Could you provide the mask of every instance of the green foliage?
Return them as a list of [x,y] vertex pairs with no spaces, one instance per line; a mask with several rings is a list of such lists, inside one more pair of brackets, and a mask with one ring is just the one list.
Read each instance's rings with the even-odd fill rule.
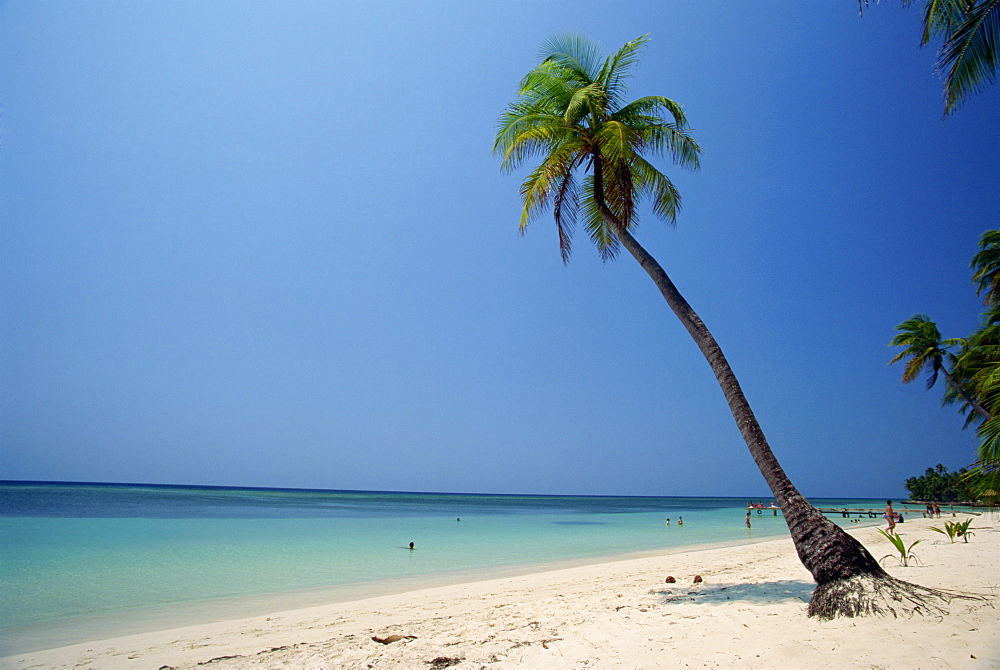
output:
[[968,537],[975,534],[969,530],[972,520],[971,518],[961,522],[954,522],[957,528],[958,535],[962,537],[967,544],[968,541]]
[[[893,545],[896,550],[898,555],[896,556],[904,567],[908,566],[909,561],[919,562],[919,560],[912,551],[913,547],[922,541],[917,539],[907,547],[900,535],[889,533],[882,529],[878,529],[881,534]],[[892,558],[894,554],[888,554],[881,559]]]
[[949,472],[945,466],[939,464],[934,468],[928,468],[922,476],[909,478],[905,482],[905,486],[909,492],[911,500],[944,502],[967,501],[974,499],[969,484],[964,478],[967,472],[964,468],[956,472]]
[[957,532],[957,528],[953,522],[946,522],[944,529],[934,526],[929,529],[943,534],[947,535],[952,543],[954,543]]
[[936,324],[925,315],[919,314],[896,326],[898,332],[889,345],[907,347],[891,359],[890,365],[908,358],[902,377],[903,384],[916,380],[922,369],[927,371],[927,389],[932,388],[935,384],[939,374],[944,368],[945,360],[953,364],[956,357],[948,350],[958,344],[958,340],[943,340]]
[[1000,505],[1000,457],[985,454],[990,453],[995,453],[998,442],[995,441],[988,446],[992,448],[992,452],[989,452],[981,446],[980,451],[980,461],[975,464],[963,478],[975,500],[984,505]]
[[988,230],[982,235],[980,243],[980,251],[976,253],[970,265],[974,271],[972,280],[976,287],[976,293],[983,296],[985,305],[989,306],[997,303],[1000,296],[1000,230]]
[[947,535],[953,544],[956,537],[962,537],[967,544],[968,537],[975,534],[969,530],[972,520],[971,518],[961,522],[946,521],[944,530],[938,527],[931,527],[931,530]]
[[[926,45],[936,38],[942,41],[937,57],[936,68],[944,77],[945,115],[952,114],[968,95],[984,88],[995,80],[998,61],[998,43],[1000,39],[1000,0],[919,0],[923,4],[923,30],[921,45]],[[870,0],[858,0],[859,9],[863,10]],[[904,7],[917,3],[917,0],[901,0]]]
[[647,198],[655,215],[673,224],[681,199],[673,183],[647,160],[647,156],[666,156],[681,167],[698,168],[700,148],[687,132],[687,120],[679,104],[664,96],[647,96],[626,104],[626,82],[648,37],[643,36],[626,43],[615,54],[603,57],[596,45],[580,35],[569,35],[548,40],[542,47],[542,62],[522,78],[519,96],[500,116],[493,152],[501,156],[503,169],[511,171],[533,156],[541,157],[541,162],[523,181],[520,192],[524,202],[520,224],[522,232],[536,215],[552,207],[563,261],[568,261],[578,215],[604,260],[614,259],[620,244],[614,228],[632,229],[637,221],[636,202]]
[[937,66],[945,75],[946,114],[952,113],[968,94],[983,88],[995,79],[998,57],[998,40],[1000,36],[1000,0],[980,0],[976,2],[968,2],[969,9],[961,16],[961,20],[943,35],[945,40],[938,57]]
[[[932,387],[940,374],[947,380],[944,396],[944,404],[958,404],[960,412],[966,415],[966,427],[975,426],[979,439],[976,462],[968,469],[948,477],[938,477],[929,469],[923,478],[911,478],[905,482],[912,498],[924,500],[966,500],[1000,505],[1000,230],[986,230],[980,239],[979,250],[971,261],[972,279],[977,295],[983,295],[985,307],[981,326],[966,338],[942,339],[935,324],[925,315],[917,315],[899,325],[890,345],[906,347],[889,362],[907,361],[903,376],[904,383],[914,380],[922,370],[927,372],[928,388]],[[1000,10],[993,16],[1000,32]]]

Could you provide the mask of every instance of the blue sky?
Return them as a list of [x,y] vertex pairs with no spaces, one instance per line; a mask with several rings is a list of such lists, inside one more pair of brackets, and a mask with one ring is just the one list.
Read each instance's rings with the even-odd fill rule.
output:
[[599,2],[52,2],[0,2],[0,255],[0,478],[429,491],[768,496],[707,365],[641,269],[628,257],[603,265],[583,234],[567,267],[561,263],[550,218],[517,235],[519,175],[503,175],[490,152],[497,118],[548,36],[584,31],[610,51],[645,32],[652,35],[632,83],[632,97],[660,93],[681,102],[704,152],[702,170],[689,174],[662,163],[685,198],[676,229],[645,215],[636,236],[658,258],[722,344],[780,461],[806,496],[903,496],[902,480],[940,462],[954,469],[973,461],[974,438],[935,391],[900,384],[901,369],[887,367],[895,325],[916,313],[930,313],[946,336],[964,336],[977,324],[979,310],[967,266],[983,230],[1000,226],[1000,90],[981,92],[945,121],[932,48],[919,49],[919,13],[886,1],[859,15],[854,0],[801,3],[715,1]]

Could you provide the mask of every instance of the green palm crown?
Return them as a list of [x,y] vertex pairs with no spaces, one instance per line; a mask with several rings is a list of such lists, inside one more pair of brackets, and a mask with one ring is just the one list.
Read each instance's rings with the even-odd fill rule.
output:
[[[649,39],[645,36],[629,41],[613,55],[602,58],[597,46],[580,35],[553,38],[542,46],[542,62],[522,79],[518,98],[501,114],[493,152],[502,156],[502,168],[513,171],[528,157],[541,156],[541,163],[525,178],[520,190],[524,203],[520,224],[522,233],[533,217],[551,206],[557,227],[560,249],[564,262],[569,259],[573,232],[579,213],[593,242],[605,260],[615,257],[619,244],[614,228],[632,229],[636,222],[636,202],[648,197],[654,213],[669,223],[674,223],[681,199],[672,182],[643,156],[667,156],[680,166],[698,169],[700,148],[687,132],[685,116],[679,104],[664,96],[649,96],[625,103],[626,83],[641,48]],[[580,172],[586,174],[581,184],[577,177]]]

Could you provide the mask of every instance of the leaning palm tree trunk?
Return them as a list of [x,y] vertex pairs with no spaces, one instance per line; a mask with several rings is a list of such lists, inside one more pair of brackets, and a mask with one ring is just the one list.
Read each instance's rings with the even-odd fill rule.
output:
[[808,502],[794,486],[775,457],[733,371],[716,340],[655,259],[627,231],[617,228],[617,235],[620,242],[651,277],[672,310],[692,337],[713,370],[749,450],[781,508],[799,558],[818,584],[809,603],[808,614],[824,619],[869,614],[893,614],[916,611],[939,611],[941,607],[933,602],[946,603],[956,595],[908,583],[889,576],[859,541],[828,519]]
[[984,421],[988,421],[993,418],[992,414],[987,410],[964,390],[961,385],[957,383],[953,376],[942,366],[942,372],[947,382],[960,397],[981,416]]
[[625,228],[603,200],[601,161],[599,155],[595,161],[595,200],[619,241],[648,274],[707,360],[721,388],[740,431],[754,460],[779,504],[800,560],[818,583],[809,604],[808,615],[824,619],[837,617],[919,611],[941,611],[933,601],[946,602],[955,595],[901,581],[889,576],[859,541],[828,519],[805,499],[788,477],[774,455],[733,371],[717,341],[656,260]]

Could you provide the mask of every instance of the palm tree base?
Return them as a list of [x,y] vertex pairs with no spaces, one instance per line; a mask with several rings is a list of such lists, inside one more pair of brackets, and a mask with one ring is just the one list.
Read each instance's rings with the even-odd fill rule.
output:
[[830,620],[838,617],[881,616],[904,616],[923,615],[940,616],[948,612],[945,606],[955,599],[984,600],[981,596],[932,589],[903,581],[884,574],[863,574],[833,580],[817,586],[809,603],[808,615],[823,620]]

